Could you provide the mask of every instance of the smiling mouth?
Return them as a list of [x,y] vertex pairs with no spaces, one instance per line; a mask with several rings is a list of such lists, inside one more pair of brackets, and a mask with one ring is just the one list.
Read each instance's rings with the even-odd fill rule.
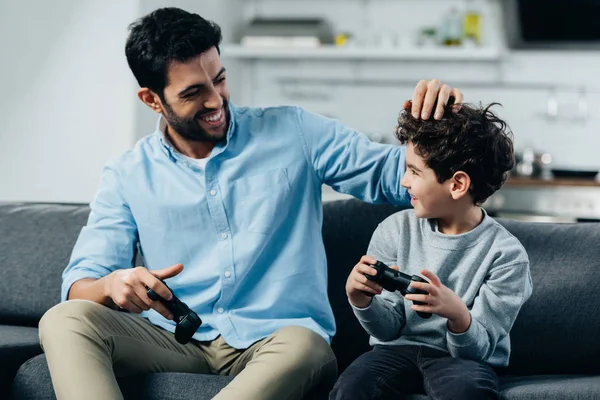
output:
[[220,126],[224,121],[225,117],[225,113],[223,107],[219,110],[208,114],[203,115],[198,118],[206,124],[212,127]]

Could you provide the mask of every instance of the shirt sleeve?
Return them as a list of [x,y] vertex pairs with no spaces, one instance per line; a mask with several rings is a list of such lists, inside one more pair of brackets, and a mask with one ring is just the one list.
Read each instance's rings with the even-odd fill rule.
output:
[[321,182],[330,186],[338,192],[349,194],[364,201],[372,203],[388,203],[400,205],[408,205],[410,200],[406,189],[399,184],[405,169],[405,147],[372,142],[367,136],[344,126],[340,122],[305,110],[301,108],[297,108],[300,132],[305,144],[307,155],[314,168],[316,175]]
[[447,345],[449,353],[454,357],[466,358],[485,362],[492,356],[499,342],[507,337],[522,306],[532,293],[532,287],[528,261],[499,267],[491,270],[489,276],[481,287],[478,295],[475,299],[471,311],[472,323],[466,332],[458,334],[447,331]]
[[[398,338],[403,327],[406,321],[404,309],[404,299],[396,292],[390,292],[383,290],[382,294],[374,296],[372,301],[369,306],[363,309],[352,306],[353,310],[363,329],[373,337],[382,342],[390,341]],[[391,220],[387,220],[378,226],[373,235],[366,254],[373,257],[389,266],[395,265],[398,259],[397,252],[397,240],[392,239],[400,233],[393,232],[391,224],[386,224]]]
[[99,189],[94,200],[90,205],[91,210],[86,226],[82,228],[74,248],[68,265],[65,269],[62,276],[61,301],[66,301],[71,287],[76,281],[86,278],[99,279],[120,268],[127,268],[132,266],[137,242],[137,228],[129,208],[123,198],[121,191],[122,184],[120,174],[109,164],[103,168]]

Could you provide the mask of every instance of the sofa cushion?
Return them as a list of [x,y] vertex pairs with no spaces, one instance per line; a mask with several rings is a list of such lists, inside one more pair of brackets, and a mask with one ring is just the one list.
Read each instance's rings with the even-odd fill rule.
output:
[[597,400],[600,396],[600,376],[570,375],[547,375],[543,376],[513,377],[514,378],[504,377],[501,380],[501,400],[529,400],[533,399],[546,400],[562,400],[566,399],[579,400]]
[[[595,400],[599,398],[600,390],[600,376],[570,375],[547,375],[543,376],[517,377],[504,377],[500,378],[500,398],[503,400],[562,400],[566,399],[575,400]],[[405,396],[401,400],[429,400],[430,396],[414,394]]]
[[60,300],[61,275],[68,262],[73,247],[82,226],[86,223],[89,210],[88,206],[67,205],[16,204],[0,204],[0,292],[2,296],[0,303],[0,323],[35,326],[43,314]]
[[[155,373],[150,374],[117,379],[125,399],[139,399],[158,400],[211,399],[233,379],[228,376],[219,376],[185,373]],[[15,378],[12,390],[12,398],[16,400],[26,400],[41,399],[45,400],[56,399],[53,389],[49,371],[44,354],[40,354],[22,365]]]
[[0,393],[7,393],[18,369],[22,363],[43,351],[39,345],[38,332],[37,328],[5,325],[0,325],[0,363]]
[[[183,373],[156,373],[119,379],[119,385],[126,399],[190,399],[210,399],[231,381],[232,377],[217,376]],[[575,399],[580,400],[596,400],[600,391],[600,376],[565,375],[545,376],[513,377],[501,377],[501,399],[506,400],[530,400],[534,399],[551,400]],[[17,400],[52,400],[56,399],[54,394],[45,356],[41,354],[31,359],[21,366],[15,379],[12,391],[12,399]],[[420,395],[408,395],[403,400],[427,400],[428,396]]]
[[499,219],[502,224],[521,241],[528,253],[530,259],[533,288],[532,296],[522,309],[511,332],[512,349],[509,372],[518,375],[551,374],[600,374],[600,324],[596,322],[600,311],[600,224],[596,222],[572,224],[559,224],[537,223]]
[[[152,373],[150,374],[119,378],[118,383],[125,399],[170,400],[194,400],[211,399],[234,378],[230,376],[222,376],[186,373]],[[11,398],[15,400],[56,400],[45,356],[41,354],[24,363],[19,370],[13,384]],[[329,387],[318,386],[305,397],[306,400],[323,400],[327,398]]]

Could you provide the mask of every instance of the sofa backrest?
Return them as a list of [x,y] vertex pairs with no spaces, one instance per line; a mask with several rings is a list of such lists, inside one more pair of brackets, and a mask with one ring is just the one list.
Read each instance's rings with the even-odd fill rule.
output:
[[533,288],[532,296],[523,307],[511,332],[512,352],[508,372],[518,374],[600,373],[600,296],[600,223],[595,222],[571,224],[559,224],[537,223],[498,219],[521,242],[529,254]]
[[60,301],[61,275],[69,260],[71,252],[82,226],[86,223],[89,212],[88,206],[80,205],[17,204],[0,204],[0,324],[15,324],[35,326],[45,311]]
[[366,252],[372,235],[378,224],[390,215],[403,209],[389,205],[372,205],[353,199],[324,203],[323,230],[323,238],[327,255],[328,269],[328,295],[336,320],[337,332],[332,342],[332,347],[336,355],[338,363],[338,369],[340,373],[357,357],[369,350],[368,340],[369,336],[363,329],[354,315],[348,302],[345,290],[345,285],[349,274],[360,258]]
[[[533,286],[533,295],[524,306],[511,332],[512,350],[509,372],[517,374],[552,373],[600,373],[600,322],[600,223],[560,224],[533,223],[498,219],[501,223],[523,243],[530,257]],[[0,204],[0,324],[18,324],[35,326],[43,314],[60,300],[61,274],[68,262],[71,252],[81,228],[87,221],[89,209],[86,205]],[[329,267],[329,296],[339,330],[332,343],[341,371],[361,354],[369,349],[368,338],[352,313],[345,294],[345,282],[350,271],[367,249],[372,233],[378,224],[391,214],[403,209],[388,205],[371,205],[355,200],[347,200],[324,204],[323,234]]]
[[[68,263],[73,249],[82,227],[86,225],[90,210],[88,204],[0,203],[0,295],[0,324],[11,324],[37,326],[39,320],[47,310],[59,302],[63,271]],[[143,259],[137,251],[135,265],[144,265]]]
[[[522,309],[511,332],[512,350],[509,368],[504,372],[523,375],[553,373],[600,373],[600,240],[600,223],[559,224],[535,223],[502,219],[497,220],[520,240],[529,254],[533,286],[532,296]],[[338,330],[332,345],[337,356],[340,371],[346,368],[352,360],[369,349],[368,337],[355,318],[345,296],[345,283],[350,271],[366,250],[372,233],[379,222],[400,209],[392,206],[372,206],[353,199],[341,202],[325,204],[323,233],[329,266],[329,295],[336,319]]]

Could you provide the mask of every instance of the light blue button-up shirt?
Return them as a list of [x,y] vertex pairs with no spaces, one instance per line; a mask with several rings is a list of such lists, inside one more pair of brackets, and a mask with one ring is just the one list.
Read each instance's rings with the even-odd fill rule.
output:
[[[407,191],[399,185],[405,162],[404,147],[379,144],[333,120],[296,107],[244,108],[230,104],[231,119],[226,142],[216,144],[204,169],[200,168],[175,150],[166,140],[159,124],[156,132],[140,140],[133,149],[107,163],[103,170],[99,190],[91,206],[90,216],[75,245],[70,262],[63,274],[62,301],[66,300],[71,284],[83,278],[100,278],[120,268],[130,268],[138,244],[149,270],[161,269],[177,263],[185,264],[183,272],[167,281],[174,293],[201,317],[203,323],[194,336],[199,341],[210,341],[220,335],[234,348],[245,348],[285,326],[298,325],[311,329],[330,341],[335,332],[335,320],[328,300],[326,257],[321,235],[322,217],[321,190],[323,183],[367,202],[405,204],[409,201]],[[175,324],[153,310],[141,314],[153,323],[174,333]]]

